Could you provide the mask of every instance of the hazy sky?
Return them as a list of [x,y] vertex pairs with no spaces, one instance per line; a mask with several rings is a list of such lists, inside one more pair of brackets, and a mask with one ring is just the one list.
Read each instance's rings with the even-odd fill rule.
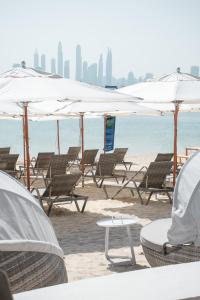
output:
[[79,42],[82,48],[82,56],[90,63],[97,61],[100,53],[106,55],[107,47],[111,47],[113,55],[113,74],[117,76],[126,76],[131,69],[137,77],[147,72],[152,72],[156,75],[174,71],[180,65],[183,71],[189,71],[191,64],[200,65],[200,0],[71,0],[0,0],[0,72],[9,69],[14,62],[19,62],[24,59],[28,65],[33,64],[33,52],[36,47],[40,54],[45,53],[47,57],[47,66],[52,57],[57,56],[57,44],[61,39],[65,58],[71,60],[71,68],[74,69],[75,47]]

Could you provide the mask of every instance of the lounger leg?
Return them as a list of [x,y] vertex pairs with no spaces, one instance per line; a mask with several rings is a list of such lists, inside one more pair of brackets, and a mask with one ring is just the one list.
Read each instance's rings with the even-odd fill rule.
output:
[[133,197],[134,197],[134,193],[132,189],[130,189],[130,191]]
[[101,188],[104,181],[104,178],[103,178],[99,186],[97,187]]
[[131,226],[127,225],[127,231],[129,242],[131,252],[132,260],[133,265],[137,263],[136,262],[134,251],[132,238],[131,234],[130,227]]
[[171,205],[173,202],[171,196],[169,192],[167,192],[167,195],[169,199]]
[[105,185],[103,185],[103,189],[106,196],[106,199],[109,199],[109,196]]
[[85,200],[82,207],[81,212],[82,214],[84,212],[87,202],[88,199],[85,199]]
[[137,191],[140,201],[142,205],[144,204],[143,199],[139,190],[138,188]]
[[153,193],[154,192],[150,192],[149,196],[145,204],[146,205],[148,205],[150,200]]
[[81,212],[77,201],[78,200],[74,199],[75,204],[78,212]]
[[53,201],[51,201],[49,205],[48,211],[47,212],[48,217],[49,216],[53,205]]

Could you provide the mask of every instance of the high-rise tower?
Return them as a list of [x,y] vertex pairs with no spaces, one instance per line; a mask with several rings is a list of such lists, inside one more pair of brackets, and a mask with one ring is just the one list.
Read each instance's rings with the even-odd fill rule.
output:
[[51,73],[56,74],[56,62],[55,58],[52,58],[51,61]]
[[103,84],[103,55],[101,54],[99,59],[98,68],[98,85],[102,86]]
[[106,62],[106,85],[111,86],[112,84],[112,54],[111,49],[108,49],[107,57]]
[[87,61],[84,61],[83,64],[83,79],[82,77],[83,81],[87,83],[88,81],[88,65]]
[[57,74],[60,74],[58,75],[63,76],[63,60],[62,45],[60,41],[58,45],[57,61]]
[[34,68],[37,69],[38,69],[39,65],[39,57],[37,49],[35,49],[34,58]]
[[42,54],[41,57],[41,67],[42,71],[46,71],[46,59],[45,54]]
[[81,46],[79,45],[77,45],[76,50],[76,68],[75,79],[79,81],[83,80],[82,79],[82,61],[81,50]]
[[71,61],[67,60],[64,62],[64,77],[69,79],[70,77],[70,62]]

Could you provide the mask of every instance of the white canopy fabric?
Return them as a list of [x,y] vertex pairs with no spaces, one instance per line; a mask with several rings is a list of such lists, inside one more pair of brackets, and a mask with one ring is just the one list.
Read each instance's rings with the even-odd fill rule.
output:
[[171,244],[175,245],[193,242],[200,247],[200,220],[199,216],[200,208],[200,152],[195,152],[187,161],[181,170],[176,183],[174,194],[173,206],[172,211],[172,223],[171,227],[168,232],[168,239]]
[[142,102],[163,104],[166,103],[173,103],[179,101],[186,104],[196,104],[200,103],[200,80],[196,77],[186,73],[182,73],[178,71],[178,72],[173,73],[148,82],[144,82],[132,85],[119,89],[119,91],[125,94],[130,95],[137,97],[143,98]]
[[50,74],[41,72],[37,72],[31,69],[17,68],[0,75],[0,102],[4,101],[8,101],[16,103],[27,102],[37,102],[49,100],[62,101],[66,102],[67,101],[94,102],[111,102],[132,101],[139,100],[132,97],[133,96],[124,95],[113,90],[111,90],[86,84],[81,82],[63,78]]
[[31,195],[24,186],[4,172],[0,171],[0,247],[0,251],[24,251],[45,252],[55,254],[62,257],[63,253],[58,244],[57,239],[49,219],[41,207],[37,199]]
[[76,115],[82,113],[91,115],[93,114],[100,115],[105,113],[110,114],[125,114],[129,113],[150,114],[158,114],[158,112],[150,108],[137,104],[139,99],[134,97],[122,94],[113,90],[110,90],[63,78],[57,75],[43,72],[39,72],[33,69],[15,68],[0,75],[0,118],[20,118],[23,114],[23,102],[28,102],[28,107],[29,119],[31,118],[36,120],[39,118],[45,117],[46,120],[51,119],[55,115],[59,119],[72,115]]

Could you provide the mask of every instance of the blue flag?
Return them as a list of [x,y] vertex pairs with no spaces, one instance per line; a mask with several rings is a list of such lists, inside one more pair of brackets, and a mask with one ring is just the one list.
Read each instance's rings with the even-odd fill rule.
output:
[[106,133],[105,140],[105,147],[104,151],[107,152],[113,150],[114,146],[115,127],[115,122],[116,118],[112,116],[107,116],[106,119],[106,131],[105,135]]

